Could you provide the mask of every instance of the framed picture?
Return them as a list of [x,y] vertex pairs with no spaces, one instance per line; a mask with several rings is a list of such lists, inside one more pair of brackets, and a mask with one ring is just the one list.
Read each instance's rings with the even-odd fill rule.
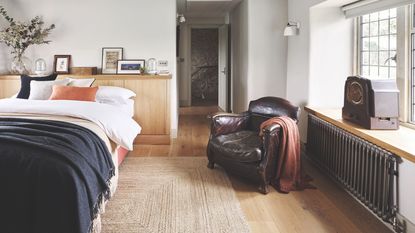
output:
[[59,74],[69,74],[69,70],[71,58],[71,55],[55,55],[54,58],[54,73]]
[[117,61],[123,59],[123,48],[113,47],[107,47],[102,49],[102,74],[116,74],[117,72]]
[[117,74],[140,74],[143,67],[145,67],[145,60],[139,59],[135,59],[137,60],[118,60],[117,67]]

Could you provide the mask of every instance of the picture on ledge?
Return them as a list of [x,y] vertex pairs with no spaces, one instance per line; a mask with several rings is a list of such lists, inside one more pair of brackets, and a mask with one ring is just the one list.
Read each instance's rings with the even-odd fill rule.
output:
[[102,74],[116,74],[117,72],[117,61],[123,59],[123,48],[115,47],[107,47],[102,49]]
[[54,73],[59,74],[69,74],[70,70],[69,69],[70,65],[71,55],[55,55],[54,58]]
[[141,74],[141,70],[145,67],[145,60],[141,59],[137,59],[135,60],[118,60],[117,67],[117,74]]

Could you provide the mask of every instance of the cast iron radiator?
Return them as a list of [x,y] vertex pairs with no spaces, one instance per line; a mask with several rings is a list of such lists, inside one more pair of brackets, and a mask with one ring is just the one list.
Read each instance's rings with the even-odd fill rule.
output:
[[397,191],[396,180],[397,182],[398,157],[391,153],[375,145],[313,115],[309,114],[308,123],[308,130],[307,153],[308,157],[340,184],[342,184],[355,198],[359,200],[383,220],[390,223],[396,227],[396,217],[397,205],[396,201]]

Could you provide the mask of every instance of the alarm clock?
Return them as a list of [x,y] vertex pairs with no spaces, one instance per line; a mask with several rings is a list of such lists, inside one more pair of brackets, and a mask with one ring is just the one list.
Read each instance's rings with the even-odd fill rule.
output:
[[399,129],[399,92],[397,88],[396,81],[391,79],[378,79],[372,80],[357,76],[347,77],[345,85],[344,96],[344,106],[342,110],[342,118],[368,129]]

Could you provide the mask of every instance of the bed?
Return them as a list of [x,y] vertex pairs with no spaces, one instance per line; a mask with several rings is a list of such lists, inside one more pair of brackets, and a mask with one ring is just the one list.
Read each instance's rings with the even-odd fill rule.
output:
[[141,127],[126,113],[117,106],[94,102],[54,100],[0,99],[0,178],[4,181],[0,193],[0,232],[9,233],[37,232],[42,233],[70,233],[101,232],[100,216],[105,209],[105,204],[113,195],[117,187],[118,175],[118,166],[122,161],[128,151],[132,150],[135,137],[140,133]]

